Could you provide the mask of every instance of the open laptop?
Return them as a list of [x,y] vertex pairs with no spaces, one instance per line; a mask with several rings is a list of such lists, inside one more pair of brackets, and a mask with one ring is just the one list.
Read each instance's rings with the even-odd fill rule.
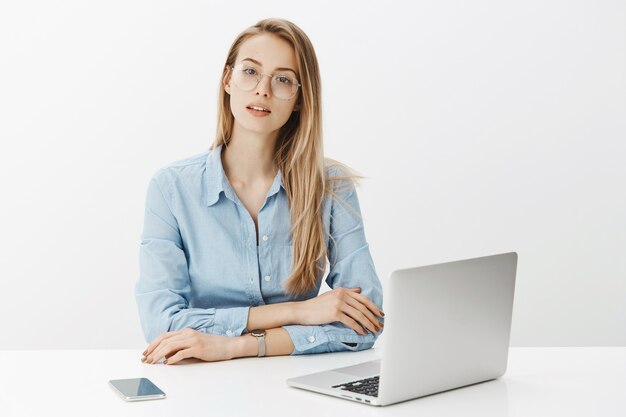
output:
[[517,252],[501,254],[414,268],[395,270],[390,277],[389,292],[385,299],[385,342],[380,359],[355,365],[288,379],[287,383],[291,386],[377,406],[383,406],[497,378],[505,373],[507,365],[514,290],[517,265]]

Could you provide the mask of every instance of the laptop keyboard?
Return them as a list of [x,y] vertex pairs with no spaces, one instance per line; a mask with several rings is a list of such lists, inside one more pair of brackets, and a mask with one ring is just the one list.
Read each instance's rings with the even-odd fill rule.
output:
[[376,397],[378,396],[379,376],[368,378],[332,386],[332,388],[336,388],[360,394]]

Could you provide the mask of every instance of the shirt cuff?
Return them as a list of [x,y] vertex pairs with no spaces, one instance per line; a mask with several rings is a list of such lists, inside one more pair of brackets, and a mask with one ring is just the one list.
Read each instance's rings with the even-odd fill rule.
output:
[[240,336],[244,331],[246,329],[250,307],[246,306],[244,307],[240,307],[216,309],[214,315],[214,325],[207,329],[207,333],[230,336],[228,337]]
[[293,325],[282,326],[288,333],[294,345],[294,350],[291,355],[297,355],[307,353],[315,353],[315,349],[328,343],[329,339],[327,335],[321,326]]
[[343,324],[336,323],[316,326],[304,325],[293,325],[283,326],[287,331],[291,338],[294,348],[292,355],[320,353],[326,352],[349,351],[357,351],[371,348],[374,344],[381,332],[377,334],[368,333],[367,335],[361,335],[357,333]]

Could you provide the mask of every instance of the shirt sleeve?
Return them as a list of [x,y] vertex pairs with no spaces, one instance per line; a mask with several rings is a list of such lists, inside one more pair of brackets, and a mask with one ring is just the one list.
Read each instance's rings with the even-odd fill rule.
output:
[[141,238],[139,258],[140,274],[134,289],[142,328],[146,341],[149,343],[164,332],[179,330],[188,327],[207,333],[237,336],[244,332],[248,319],[249,307],[240,307],[220,309],[214,308],[188,308],[191,291],[187,259],[177,221],[162,190],[168,188],[160,186],[157,173],[150,181],[146,197],[145,207],[144,228]]
[[[330,221],[330,236],[328,248],[330,269],[325,282],[333,289],[340,287],[352,288],[361,287],[361,293],[369,298],[382,311],[383,301],[382,286],[376,272],[365,235],[358,197],[353,183],[341,180],[341,190],[336,190],[339,200],[332,203]],[[290,336],[295,348],[292,355],[341,351],[357,351],[371,348],[381,333],[373,334],[365,329],[369,333],[363,336],[340,321],[318,326],[294,325],[283,326]],[[384,323],[383,318],[378,319]]]

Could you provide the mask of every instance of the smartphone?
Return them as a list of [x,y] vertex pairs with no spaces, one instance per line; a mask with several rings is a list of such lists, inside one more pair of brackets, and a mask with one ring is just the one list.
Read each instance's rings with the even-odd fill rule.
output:
[[109,383],[112,388],[126,401],[137,401],[157,399],[161,399],[166,397],[166,394],[147,378],[135,378],[131,379],[126,379],[110,380]]

